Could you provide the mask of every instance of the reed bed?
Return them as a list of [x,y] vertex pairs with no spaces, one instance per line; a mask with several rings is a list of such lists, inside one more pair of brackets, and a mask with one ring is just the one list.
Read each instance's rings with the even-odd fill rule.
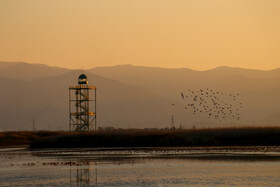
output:
[[280,127],[244,127],[242,128],[219,128],[197,129],[166,130],[160,129],[115,129],[107,131],[102,131],[86,133],[56,132],[46,132],[30,134],[27,139],[30,141],[30,149],[41,148],[86,148],[91,147],[95,148],[110,147],[177,147],[216,146],[280,146]]

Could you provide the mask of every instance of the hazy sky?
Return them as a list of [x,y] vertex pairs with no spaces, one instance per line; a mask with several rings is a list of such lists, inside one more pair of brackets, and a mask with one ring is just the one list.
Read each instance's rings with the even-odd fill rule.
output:
[[87,68],[120,64],[131,64],[135,65],[169,67],[173,68],[186,67],[198,70],[203,70],[225,65],[228,66],[261,69],[272,69],[280,67],[280,0],[0,0],[0,61],[22,61],[75,68]]

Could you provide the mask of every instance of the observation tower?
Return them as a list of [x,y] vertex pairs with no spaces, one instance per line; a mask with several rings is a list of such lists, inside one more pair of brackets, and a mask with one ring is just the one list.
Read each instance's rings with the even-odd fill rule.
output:
[[[69,131],[79,131],[77,132],[91,131],[96,130],[96,86],[89,86],[87,77],[85,74],[81,74],[78,79],[78,85],[76,86],[70,86],[69,89]],[[94,99],[89,99],[92,97]]]

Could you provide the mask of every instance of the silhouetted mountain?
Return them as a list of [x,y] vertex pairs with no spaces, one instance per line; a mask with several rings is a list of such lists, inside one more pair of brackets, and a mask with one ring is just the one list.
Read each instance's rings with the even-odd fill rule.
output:
[[[127,65],[118,65],[120,66],[94,68],[86,71],[89,81],[89,85],[97,85],[97,120],[98,126],[105,127],[105,126],[139,128],[146,127],[171,127],[171,115],[174,115],[174,123],[176,127],[182,126],[186,128],[197,127],[209,127],[243,125],[280,125],[280,121],[278,117],[280,101],[280,69],[268,71],[252,70],[239,68],[221,67],[206,71],[195,71],[187,68],[173,69],[150,67],[142,67]],[[32,129],[32,119],[35,118],[35,129],[68,129],[68,85],[77,85],[77,77],[82,72],[36,64],[18,63],[10,63],[0,62],[0,130]],[[245,107],[240,110],[240,121],[233,118],[221,121],[210,119],[204,114],[194,114],[189,110],[184,109],[188,103],[181,97],[181,93],[188,95],[188,89],[196,90],[209,88],[227,94],[240,94],[239,99]]]
[[0,60],[0,70],[13,66],[20,63],[22,62],[1,62]]
[[[45,78],[32,81],[21,81],[4,78],[0,78],[0,86],[5,89],[0,93],[1,101],[0,109],[1,113],[0,124],[0,129],[10,130],[27,129],[32,129],[32,120],[35,119],[35,128],[40,129],[68,129],[68,120],[69,116],[68,103],[68,91],[69,85],[77,85],[77,81],[80,71],[71,71],[58,76]],[[89,85],[97,85],[97,121],[99,126],[108,126],[121,127],[140,128],[152,126],[159,126],[163,125],[167,126],[168,120],[166,115],[167,111],[164,107],[168,101],[159,97],[148,90],[138,86],[126,85],[116,81],[98,76],[90,73],[86,73],[89,80]],[[165,123],[161,123],[164,119]]]
[[[127,84],[135,84],[149,89],[160,96],[179,102],[185,102],[181,98],[180,93],[187,93],[187,89],[205,89],[207,88],[230,94],[231,93],[239,93],[241,102],[245,103],[242,113],[241,122],[245,124],[258,124],[264,117],[268,116],[278,110],[280,103],[279,94],[280,96],[280,68],[269,71],[254,70],[238,68],[220,67],[206,71],[194,71],[186,68],[176,69],[169,69],[149,67],[140,67],[128,65],[122,65],[124,66],[102,67],[94,68],[89,71],[104,77],[106,77],[120,81]],[[189,112],[186,116],[192,121],[194,117]],[[187,121],[182,122],[187,124]],[[234,123],[233,121],[228,123]]]
[[11,63],[5,62],[0,62],[0,77],[23,81],[30,81],[47,77],[50,77],[60,75],[70,70],[67,70],[69,69],[55,67],[51,67],[46,65],[40,64],[30,64],[23,62],[15,62]]

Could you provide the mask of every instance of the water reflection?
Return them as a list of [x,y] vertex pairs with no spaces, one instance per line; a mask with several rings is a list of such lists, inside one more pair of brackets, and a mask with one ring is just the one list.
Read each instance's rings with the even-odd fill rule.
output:
[[68,149],[46,150],[39,150],[31,151],[27,150],[15,151],[5,151],[0,154],[0,186],[173,186],[229,186],[233,185],[238,186],[248,186],[248,184],[255,186],[278,186],[280,182],[280,147],[271,148],[270,151],[262,151],[249,147],[245,150],[242,148],[231,150],[215,148],[207,149],[155,150],[108,150]]
[[[76,149],[44,150],[33,151],[31,154],[33,158],[37,158],[46,168],[50,167],[55,171],[61,175],[61,178],[51,173],[47,175],[42,174],[42,178],[49,177],[52,183],[66,186],[160,186],[180,186],[188,184],[192,186],[196,184],[204,185],[213,184],[213,186],[230,184],[235,185],[234,178],[238,178],[241,180],[236,184],[245,184],[255,182],[254,184],[263,184],[263,180],[267,184],[275,184],[279,182],[280,154],[280,147],[275,147],[269,151],[263,151],[255,147],[228,149],[216,147],[217,148],[167,149],[157,150],[137,149],[133,150],[127,149],[119,150],[101,149],[103,150],[89,149]],[[254,174],[255,178],[251,177]]]
[[[70,165],[70,186],[97,186],[97,163],[93,163],[93,165],[90,161],[86,161],[78,160],[76,165]],[[94,166],[94,168],[91,167]]]
[[67,163],[71,163],[69,165],[69,180],[70,186],[98,186],[98,177],[102,177],[98,175],[98,163],[103,169],[105,165],[109,165],[119,167],[122,165],[128,165],[132,167],[136,164],[145,163],[151,159],[122,159],[103,161],[99,160],[85,159],[78,159],[69,161],[68,159],[61,159],[63,160]]

